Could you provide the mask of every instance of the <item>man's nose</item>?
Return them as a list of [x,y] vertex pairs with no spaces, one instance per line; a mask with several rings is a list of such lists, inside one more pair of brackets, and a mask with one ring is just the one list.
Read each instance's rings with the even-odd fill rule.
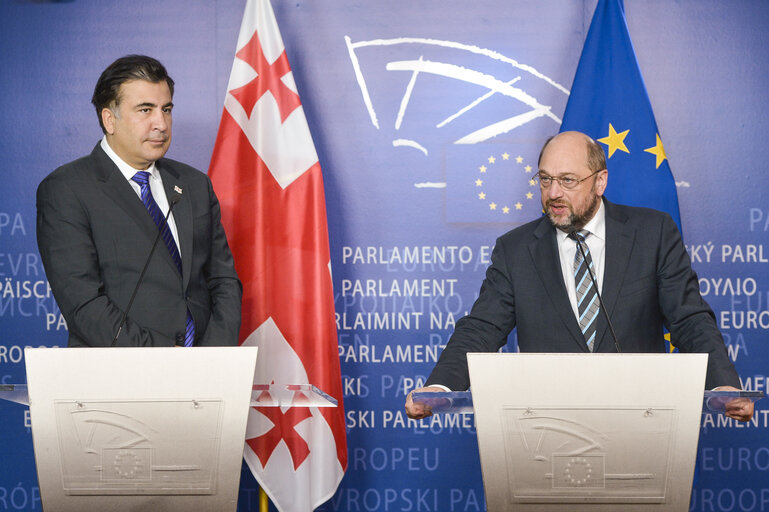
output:
[[154,113],[152,117],[152,128],[161,131],[166,131],[169,125],[169,121],[165,113],[161,109],[157,109]]
[[560,184],[557,180],[553,180],[550,186],[547,191],[548,198],[552,199],[556,199],[563,196],[563,189]]

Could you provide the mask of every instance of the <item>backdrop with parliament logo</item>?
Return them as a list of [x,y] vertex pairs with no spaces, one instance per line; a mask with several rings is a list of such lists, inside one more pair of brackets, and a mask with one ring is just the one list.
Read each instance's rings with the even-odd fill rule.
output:
[[[533,178],[542,141],[560,129],[586,38],[597,0],[355,1],[272,0],[275,13],[322,168],[325,186],[349,463],[340,487],[320,511],[438,510],[485,510],[473,415],[436,416],[419,422],[407,421],[403,409],[405,393],[425,380],[458,320],[475,300],[497,236],[540,215],[539,188]],[[48,285],[37,250],[35,234],[35,193],[38,183],[57,166],[89,153],[102,136],[90,100],[99,73],[118,56],[133,53],[152,55],[165,64],[175,81],[173,140],[168,156],[207,171],[220,119],[246,0],[7,0],[0,3],[0,155],[0,383],[25,381],[23,347],[66,346],[67,330]],[[769,193],[765,153],[769,98],[769,3],[761,0],[626,0],[627,27],[656,120],[660,140],[637,137],[641,129],[619,120],[598,134],[609,151],[609,181],[643,189],[649,181],[644,173],[621,175],[622,159],[645,158],[651,173],[669,165],[678,199],[684,240],[704,296],[713,309],[745,389],[765,391],[769,380]],[[742,425],[717,415],[703,414],[692,510],[769,511],[769,407],[760,401],[753,421]],[[0,402],[0,510],[41,510],[27,407]],[[256,510],[256,484],[244,476],[239,510]],[[516,350],[514,333],[505,350]],[[615,138],[628,129],[623,145]],[[597,82],[593,95],[605,94]]]

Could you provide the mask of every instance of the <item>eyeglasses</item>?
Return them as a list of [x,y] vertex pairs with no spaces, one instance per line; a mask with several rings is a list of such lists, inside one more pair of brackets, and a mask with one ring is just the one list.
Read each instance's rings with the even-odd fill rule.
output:
[[570,176],[559,177],[561,178],[550,176],[541,172],[537,175],[541,188],[549,188],[554,181],[559,183],[560,187],[566,190],[571,190],[576,188],[579,184],[600,172],[600,170],[595,172],[584,178],[580,179]]

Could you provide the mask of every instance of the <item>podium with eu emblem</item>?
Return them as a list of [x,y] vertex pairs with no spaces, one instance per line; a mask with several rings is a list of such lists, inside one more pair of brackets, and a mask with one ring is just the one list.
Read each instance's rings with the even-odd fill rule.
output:
[[247,421],[250,407],[335,407],[336,401],[310,385],[254,385],[257,347],[145,348],[26,348],[27,385],[1,385],[0,398],[29,405],[41,501],[45,512],[80,512],[84,510],[135,511],[148,510],[163,512],[236,510]]
[[255,347],[204,347],[189,349],[169,348],[106,348],[26,349],[27,381],[34,448],[43,510],[50,511],[110,510],[115,511],[144,510],[234,510],[237,498],[246,425],[257,352]]
[[[472,393],[415,393],[414,400],[430,406],[434,413],[468,411],[470,401],[474,410],[487,507],[489,511],[647,511],[688,512],[698,442],[707,360],[707,354],[471,354],[468,359]],[[738,393],[750,399],[759,399],[762,394]]]

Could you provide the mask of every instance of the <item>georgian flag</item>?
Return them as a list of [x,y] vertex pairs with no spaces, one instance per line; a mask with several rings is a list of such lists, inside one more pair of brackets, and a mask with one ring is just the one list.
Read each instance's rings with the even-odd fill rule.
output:
[[251,408],[249,417],[244,458],[261,486],[280,512],[311,511],[333,495],[348,465],[340,370],[338,357],[324,191],[321,170],[272,8],[268,0],[248,0],[245,10],[209,174],[221,204],[223,222],[244,289],[240,343],[259,346],[255,383],[312,384],[339,400],[338,408]]

